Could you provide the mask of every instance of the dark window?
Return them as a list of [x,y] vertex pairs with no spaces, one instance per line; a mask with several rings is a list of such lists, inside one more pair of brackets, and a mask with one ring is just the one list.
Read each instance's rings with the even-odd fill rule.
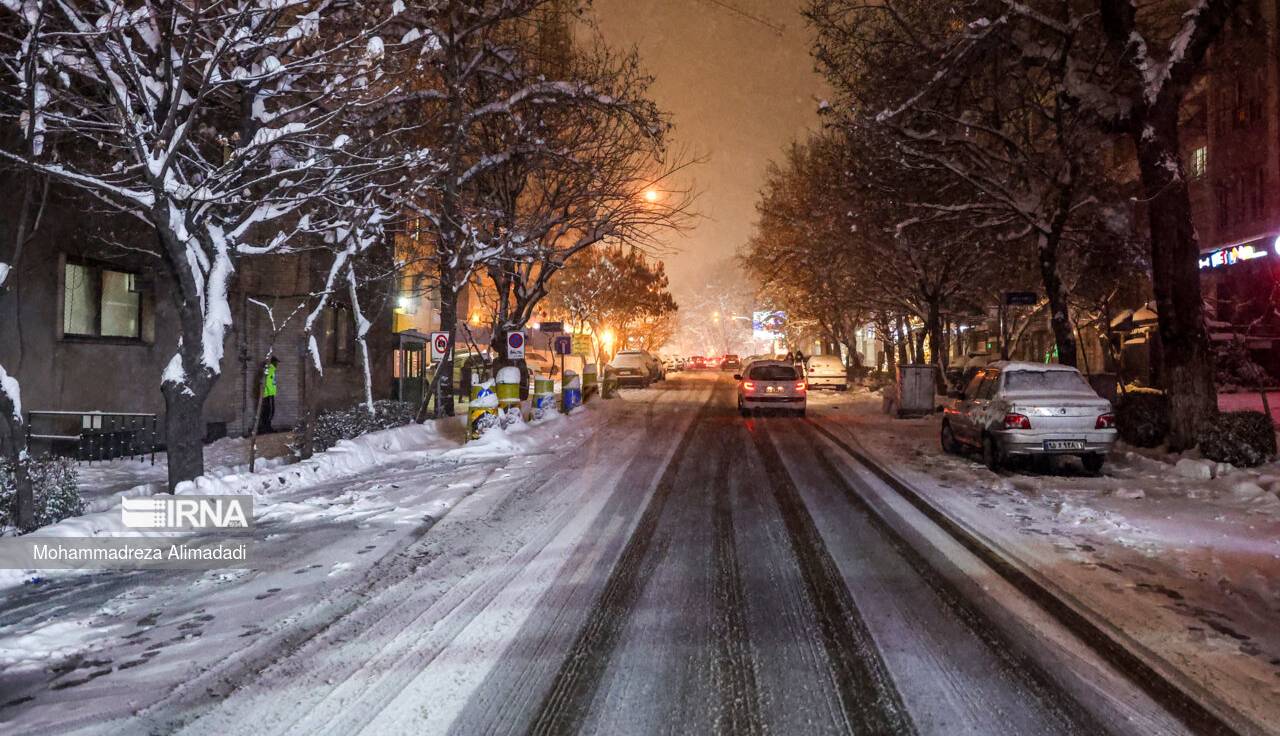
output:
[[143,291],[138,274],[83,263],[67,262],[64,268],[63,299],[63,334],[67,336],[142,339],[143,305]]
[[1251,221],[1257,221],[1263,218],[1265,211],[1265,170],[1260,167],[1254,170],[1249,204]]
[[759,366],[754,366],[750,369],[748,378],[752,380],[769,381],[790,381],[799,379],[797,371],[794,367],[785,365],[761,365]]

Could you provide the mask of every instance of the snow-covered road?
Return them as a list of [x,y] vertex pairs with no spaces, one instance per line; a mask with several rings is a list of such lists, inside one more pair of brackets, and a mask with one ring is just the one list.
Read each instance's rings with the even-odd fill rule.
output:
[[362,498],[356,512],[259,524],[262,551],[280,557],[268,568],[240,573],[112,573],[72,579],[12,595],[0,608],[0,652],[17,636],[67,622],[104,639],[70,664],[0,674],[0,729],[7,733],[367,734],[578,733],[917,733],[928,734],[1183,733],[1183,726],[978,561],[889,494],[806,420],[778,417],[741,419],[724,374],[688,374],[560,422],[540,453],[459,462],[404,460],[357,479],[297,491],[297,504],[313,498]]

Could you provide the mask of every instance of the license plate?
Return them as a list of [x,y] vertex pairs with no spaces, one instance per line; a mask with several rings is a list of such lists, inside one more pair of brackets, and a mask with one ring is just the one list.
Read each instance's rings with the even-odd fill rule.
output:
[[1083,450],[1085,447],[1085,442],[1080,440],[1047,440],[1043,442],[1046,451],[1063,450]]

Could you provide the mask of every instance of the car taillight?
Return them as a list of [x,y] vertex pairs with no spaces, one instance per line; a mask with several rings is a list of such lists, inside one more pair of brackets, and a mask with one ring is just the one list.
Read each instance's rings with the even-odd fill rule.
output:
[[749,381],[743,383],[743,389],[747,392],[751,392],[755,390],[755,384]]
[[1097,417],[1095,429],[1115,429],[1115,418],[1113,414],[1107,413]]
[[796,391],[802,392],[806,391],[807,387],[806,382],[800,381],[795,384]]
[[1028,417],[1022,414],[1010,413],[1004,417],[1004,427],[1007,429],[1031,429],[1031,423]]

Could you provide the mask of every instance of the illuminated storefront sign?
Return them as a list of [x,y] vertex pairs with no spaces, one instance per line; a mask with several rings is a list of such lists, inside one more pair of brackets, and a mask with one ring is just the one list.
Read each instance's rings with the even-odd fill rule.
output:
[[1202,254],[1199,260],[1199,270],[1211,269],[1233,265],[1237,263],[1267,257],[1273,254],[1280,255],[1280,237],[1267,236],[1263,238],[1222,248],[1217,250]]

